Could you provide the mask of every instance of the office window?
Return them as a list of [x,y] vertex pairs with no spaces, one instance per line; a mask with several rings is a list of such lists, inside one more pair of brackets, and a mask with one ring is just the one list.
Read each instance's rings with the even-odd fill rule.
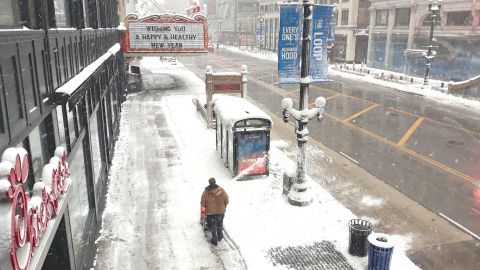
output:
[[348,25],[349,14],[349,10],[348,9],[344,9],[343,11],[342,9],[341,16],[341,25]]
[[473,19],[472,15],[472,11],[460,11],[456,12],[448,12],[447,15],[447,25],[450,26],[467,26],[472,25]]
[[407,26],[409,25],[410,17],[410,8],[401,8],[395,10],[395,26]]
[[375,25],[378,26],[387,26],[388,22],[388,10],[377,10],[376,13],[376,18]]

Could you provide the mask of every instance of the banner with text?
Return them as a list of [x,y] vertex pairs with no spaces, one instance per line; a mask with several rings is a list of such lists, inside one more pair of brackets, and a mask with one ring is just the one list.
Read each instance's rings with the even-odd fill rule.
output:
[[129,15],[127,18],[127,35],[124,46],[127,53],[184,53],[207,52],[208,41],[207,22],[206,17],[200,14],[196,15],[192,18],[180,15],[168,14],[163,14],[159,15],[153,15],[143,18],[139,18],[135,15]]
[[[280,25],[278,43],[278,83],[300,83],[301,53],[301,45],[303,26],[303,4],[289,3],[287,4],[280,4]],[[319,5],[313,5],[312,15],[310,55],[309,54],[310,64],[310,74],[311,82],[320,82],[329,81],[328,74],[327,47],[327,41],[328,35],[334,34],[331,27],[331,18],[333,10],[333,6]]]
[[327,45],[327,39],[329,34],[331,30],[331,19],[333,10],[333,6],[315,5],[313,6],[312,25],[312,34],[310,50],[310,72],[311,82],[322,82],[330,80],[328,76]]
[[302,29],[302,4],[288,4],[280,4],[280,23],[278,39],[278,79],[279,83],[298,83],[300,76],[301,49]]

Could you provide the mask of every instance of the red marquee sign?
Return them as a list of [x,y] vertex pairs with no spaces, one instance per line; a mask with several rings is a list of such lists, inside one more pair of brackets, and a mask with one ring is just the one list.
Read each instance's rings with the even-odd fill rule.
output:
[[159,54],[166,53],[207,53],[208,41],[208,26],[206,17],[201,14],[195,14],[192,18],[181,15],[168,14],[152,15],[147,17],[141,18],[134,14],[127,15],[126,22],[127,31],[122,39],[123,47],[125,53]]
[[57,214],[59,210],[58,206],[71,181],[69,177],[68,163],[66,161],[66,150],[62,147],[56,147],[55,156],[50,159],[50,163],[44,166],[42,173],[42,180],[34,184],[32,197],[25,189],[24,185],[28,177],[29,169],[29,161],[27,151],[22,148],[8,148],[3,154],[0,166],[0,266],[4,265],[6,257],[10,259],[12,269],[19,270],[27,269],[31,259],[49,223]]

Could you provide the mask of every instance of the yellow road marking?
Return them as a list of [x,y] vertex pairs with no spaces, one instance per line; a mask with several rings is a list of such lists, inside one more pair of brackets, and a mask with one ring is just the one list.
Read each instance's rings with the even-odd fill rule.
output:
[[359,127],[353,124],[344,121],[328,113],[324,113],[324,115],[331,118],[336,121],[340,122],[348,126],[379,140],[398,149],[403,151],[424,161],[442,169],[447,171],[456,176],[475,184],[480,182],[480,179],[476,179],[460,172],[441,163],[431,159],[425,156],[407,148],[403,146],[400,146],[395,143],[384,138],[374,133]]
[[[374,138],[383,142],[420,159],[428,163],[446,171],[452,174],[469,182],[476,184],[480,183],[480,179],[476,179],[470,176],[464,174],[439,162],[438,162],[418,153],[403,146],[400,146],[395,143],[384,138],[374,133],[359,127],[353,124],[327,113],[324,113],[324,115],[336,121],[343,123],[343,124],[359,131]],[[460,129],[441,122],[436,121],[432,119],[424,118],[427,120],[455,128]],[[350,97],[372,103],[372,102],[351,96],[346,95],[344,96]],[[317,87],[318,88],[337,93],[335,91],[323,88]],[[473,131],[465,130],[472,133],[479,134],[479,133]],[[293,98],[294,100],[298,101],[298,99]],[[378,103],[374,105],[380,106]],[[399,110],[398,110],[400,112],[404,112]]]
[[[464,127],[459,127],[442,122],[429,118],[424,117],[425,120],[441,125],[447,127],[459,130],[465,132],[477,135],[480,135],[480,132],[475,131],[463,128]],[[420,117],[420,115],[413,113],[405,111],[391,107],[389,107],[389,109],[405,114],[416,117]],[[375,104],[377,104],[373,102],[365,99],[353,96],[347,95],[342,93],[340,94],[350,98],[369,103]],[[312,85],[311,88],[316,88],[322,90],[328,91],[334,93],[338,93],[338,92],[328,89],[329,88],[320,87],[316,85]]]
[[408,130],[397,144],[399,146],[403,146],[408,140],[414,132],[417,129],[424,119],[423,117],[418,117],[417,119]]
[[374,109],[375,108],[380,106],[379,104],[375,104],[355,114],[344,120],[345,122],[349,122],[354,119],[365,113]]
[[326,98],[326,100],[329,100],[335,98],[339,96],[340,96],[344,95],[342,93],[339,93],[335,94]]

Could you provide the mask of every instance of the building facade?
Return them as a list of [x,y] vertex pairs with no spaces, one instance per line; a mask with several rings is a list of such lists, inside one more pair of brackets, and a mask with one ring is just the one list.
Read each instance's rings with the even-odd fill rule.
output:
[[[432,1],[422,0],[404,0],[400,1],[386,0],[371,0],[369,49],[368,54],[368,64],[373,67],[406,73],[410,75],[422,76],[425,71],[425,59],[422,54],[430,43],[429,38],[432,21],[430,17],[429,5]],[[473,0],[452,0],[440,2],[440,10],[437,14],[437,20],[434,27],[434,48],[436,55],[431,67],[431,77],[446,80],[464,80],[478,75],[480,68],[480,28],[479,24],[480,18],[480,2]]]
[[[335,39],[333,48],[331,54],[331,60],[339,62],[359,62],[366,61],[368,44],[369,0],[316,0],[313,2],[317,4],[334,5],[335,7],[334,16],[331,21],[336,25]],[[278,1],[270,0],[261,0],[259,4],[259,20],[258,24],[261,28],[261,38],[264,49],[273,51],[277,51],[278,36],[279,28],[279,8]]]
[[[58,213],[49,221],[38,245],[29,261],[28,269],[90,269],[96,250],[94,242],[104,206],[107,175],[119,126],[120,110],[126,86],[124,60],[119,44],[117,0],[11,0],[0,3],[0,112],[0,153],[4,153],[3,162],[7,156],[6,149],[23,148],[28,155],[28,178],[21,188],[31,195],[34,183],[47,182],[44,172],[45,165],[49,164],[57,146],[63,146],[67,154],[71,181],[71,186],[61,197]],[[2,270],[15,269],[6,247],[18,245],[14,236],[4,232],[13,225],[0,219],[0,266]],[[1,197],[0,209],[11,202]],[[21,210],[16,216],[22,220]],[[33,231],[28,230],[27,235],[31,235]],[[27,243],[34,241],[28,237]]]

